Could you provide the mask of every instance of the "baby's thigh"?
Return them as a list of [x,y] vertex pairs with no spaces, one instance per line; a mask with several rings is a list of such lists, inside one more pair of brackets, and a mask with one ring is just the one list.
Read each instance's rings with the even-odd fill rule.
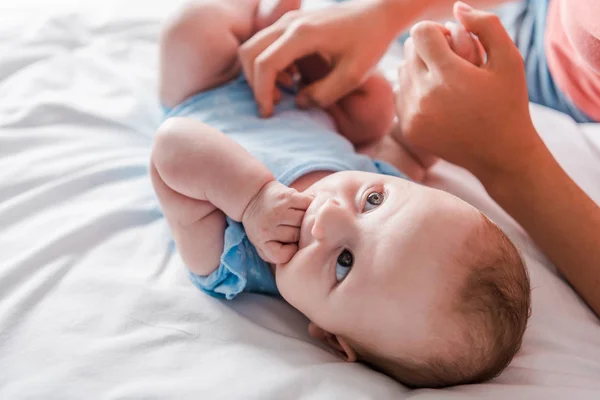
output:
[[168,107],[173,107],[189,96],[226,82],[238,74],[240,69],[237,53],[239,45],[251,35],[258,0],[246,0],[230,1],[207,0],[189,3],[167,24],[161,36],[160,51],[160,95],[162,103]]

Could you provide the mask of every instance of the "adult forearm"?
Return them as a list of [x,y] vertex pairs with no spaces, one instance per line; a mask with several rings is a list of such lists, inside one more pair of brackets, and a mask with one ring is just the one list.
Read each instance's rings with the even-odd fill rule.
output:
[[517,173],[512,173],[505,176],[490,176],[483,182],[490,195],[511,215],[519,222],[546,255],[588,304],[596,314],[600,316],[600,207],[577,186],[559,165],[546,148],[542,146],[536,153],[531,155],[528,163],[529,167]]
[[263,186],[274,179],[270,171],[236,142],[217,130],[195,120],[184,118],[172,118],[164,122],[158,132],[153,151],[152,160],[165,184],[178,193],[196,200],[208,201],[231,218],[240,221],[246,207]]
[[[396,21],[395,28],[398,34],[407,28],[411,24],[421,20],[435,20],[447,18],[452,16],[452,8],[456,0],[375,0],[382,4],[382,6],[388,9],[388,14],[392,20],[392,24]],[[472,6],[478,8],[485,8],[492,7],[512,0],[470,0],[466,2]]]

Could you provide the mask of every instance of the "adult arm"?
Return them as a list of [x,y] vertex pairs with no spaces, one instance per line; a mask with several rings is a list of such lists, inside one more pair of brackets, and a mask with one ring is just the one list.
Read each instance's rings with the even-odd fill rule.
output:
[[535,151],[529,154],[526,166],[517,171],[498,171],[494,173],[481,175],[481,181],[491,197],[519,223],[598,316],[600,316],[600,207],[569,177],[552,156],[545,146],[540,145]]
[[[299,93],[298,100],[300,104],[310,102],[326,108],[360,85],[383,55],[394,38],[416,21],[426,18],[440,18],[450,14],[453,0],[355,0],[315,10],[302,10],[289,12],[272,25],[257,33],[239,48],[243,70],[254,92],[262,116],[272,115],[273,109],[275,84],[278,74],[292,65],[294,61],[311,54],[318,53],[331,64],[331,72]],[[507,0],[475,0],[471,3],[479,6],[490,6]]]
[[521,224],[537,244],[596,314],[600,314],[600,208],[567,175],[552,156],[535,130],[529,114],[527,92],[522,58],[497,17],[491,14],[459,6],[455,10],[456,16],[467,29],[477,35],[485,49],[488,58],[486,64],[479,68],[464,62],[450,50],[447,43],[431,23],[423,22],[415,26],[412,31],[414,50],[407,55],[407,63],[399,71],[400,89],[397,99],[403,138],[415,145],[467,169],[477,176],[493,199]]

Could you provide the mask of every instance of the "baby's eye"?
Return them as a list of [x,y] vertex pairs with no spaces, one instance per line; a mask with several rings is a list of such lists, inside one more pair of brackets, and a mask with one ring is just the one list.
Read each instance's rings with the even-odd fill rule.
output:
[[368,196],[366,200],[363,212],[366,212],[376,208],[377,207],[383,203],[384,199],[384,194],[380,192],[373,192],[368,195]]
[[338,257],[336,265],[336,278],[338,282],[342,281],[347,275],[352,267],[354,262],[352,253],[348,249],[344,249]]

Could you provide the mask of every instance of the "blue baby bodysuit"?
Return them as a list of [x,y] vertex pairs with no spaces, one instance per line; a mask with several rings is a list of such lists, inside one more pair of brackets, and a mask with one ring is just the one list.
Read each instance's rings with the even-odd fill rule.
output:
[[[260,118],[252,92],[243,75],[229,82],[213,89],[194,95],[172,109],[166,111],[166,117],[186,117],[196,119],[221,131],[233,139],[269,168],[279,182],[287,186],[300,177],[314,171],[330,171],[335,172],[353,170],[391,175],[406,178],[401,172],[385,162],[373,160],[367,156],[356,153],[352,144],[335,130],[335,125],[327,113],[321,110],[300,110],[296,108],[293,91],[284,91],[272,117],[267,119]],[[224,236],[224,248],[219,267],[209,275],[205,277],[190,273],[191,280],[202,290],[216,297],[231,299],[243,291],[278,294],[274,278],[268,264],[261,259],[246,235],[242,224],[227,218],[227,225]]]

